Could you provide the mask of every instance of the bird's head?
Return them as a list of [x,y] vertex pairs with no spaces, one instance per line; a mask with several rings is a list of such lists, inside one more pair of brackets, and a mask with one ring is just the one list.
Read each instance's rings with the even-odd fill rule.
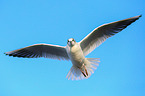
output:
[[71,47],[75,45],[76,41],[72,38],[70,38],[69,40],[68,38],[67,44]]

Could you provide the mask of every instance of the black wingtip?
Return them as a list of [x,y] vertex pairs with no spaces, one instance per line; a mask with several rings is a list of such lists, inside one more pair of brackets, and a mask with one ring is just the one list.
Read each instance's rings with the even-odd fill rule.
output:
[[143,16],[142,15],[142,14],[134,17],[138,18],[137,19],[138,19]]
[[7,52],[3,53],[8,56],[12,56],[12,54],[8,54]]
[[134,17],[138,19],[143,16],[142,15],[142,14]]
[[141,15],[138,16],[141,17],[142,17],[142,13]]
[[133,16],[134,20],[138,20],[141,16],[142,18],[142,14],[134,17]]

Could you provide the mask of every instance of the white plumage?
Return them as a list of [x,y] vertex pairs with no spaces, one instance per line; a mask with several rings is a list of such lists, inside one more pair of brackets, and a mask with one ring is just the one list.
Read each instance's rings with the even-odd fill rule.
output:
[[68,39],[67,46],[65,47],[56,45],[44,44],[38,44],[32,45],[24,48],[4,53],[7,55],[15,57],[34,58],[43,57],[47,58],[67,60],[71,60],[71,61],[73,65],[68,73],[67,78],[72,80],[76,80],[85,79],[89,78],[94,71],[97,68],[99,61],[100,63],[99,58],[85,58],[85,56],[89,54],[91,52],[97,47],[101,44],[108,38],[114,35],[122,30],[135,21],[141,17],[141,15],[139,16],[137,16],[130,18],[114,22],[102,25],[95,29],[82,40],[81,41],[77,43],[73,38]]

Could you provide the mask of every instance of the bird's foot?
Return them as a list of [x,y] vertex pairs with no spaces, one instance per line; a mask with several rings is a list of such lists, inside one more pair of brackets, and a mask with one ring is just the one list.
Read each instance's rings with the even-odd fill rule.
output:
[[89,76],[88,75],[87,69],[86,68],[84,64],[83,64],[82,68],[83,66],[85,70],[85,74],[84,71],[83,72],[81,68],[79,68],[82,73],[84,76],[85,77]]

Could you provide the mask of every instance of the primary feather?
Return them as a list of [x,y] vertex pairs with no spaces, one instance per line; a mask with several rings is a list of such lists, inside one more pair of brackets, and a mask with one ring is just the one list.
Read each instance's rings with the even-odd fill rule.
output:
[[140,15],[138,16],[137,16],[130,18],[114,22],[102,25],[95,29],[82,40],[80,41],[80,45],[83,51],[85,56],[89,54],[91,52],[97,47],[103,43],[106,39],[112,36],[126,28],[126,27],[141,17],[141,15]]
[[69,58],[66,51],[65,47],[60,46],[56,45],[44,44],[34,44],[36,45],[32,45],[27,47],[12,51],[4,53],[7,55],[15,57],[19,57],[30,58],[36,58],[43,57],[48,58],[57,59],[61,60],[59,59],[65,60],[63,59],[68,60],[69,60]]

